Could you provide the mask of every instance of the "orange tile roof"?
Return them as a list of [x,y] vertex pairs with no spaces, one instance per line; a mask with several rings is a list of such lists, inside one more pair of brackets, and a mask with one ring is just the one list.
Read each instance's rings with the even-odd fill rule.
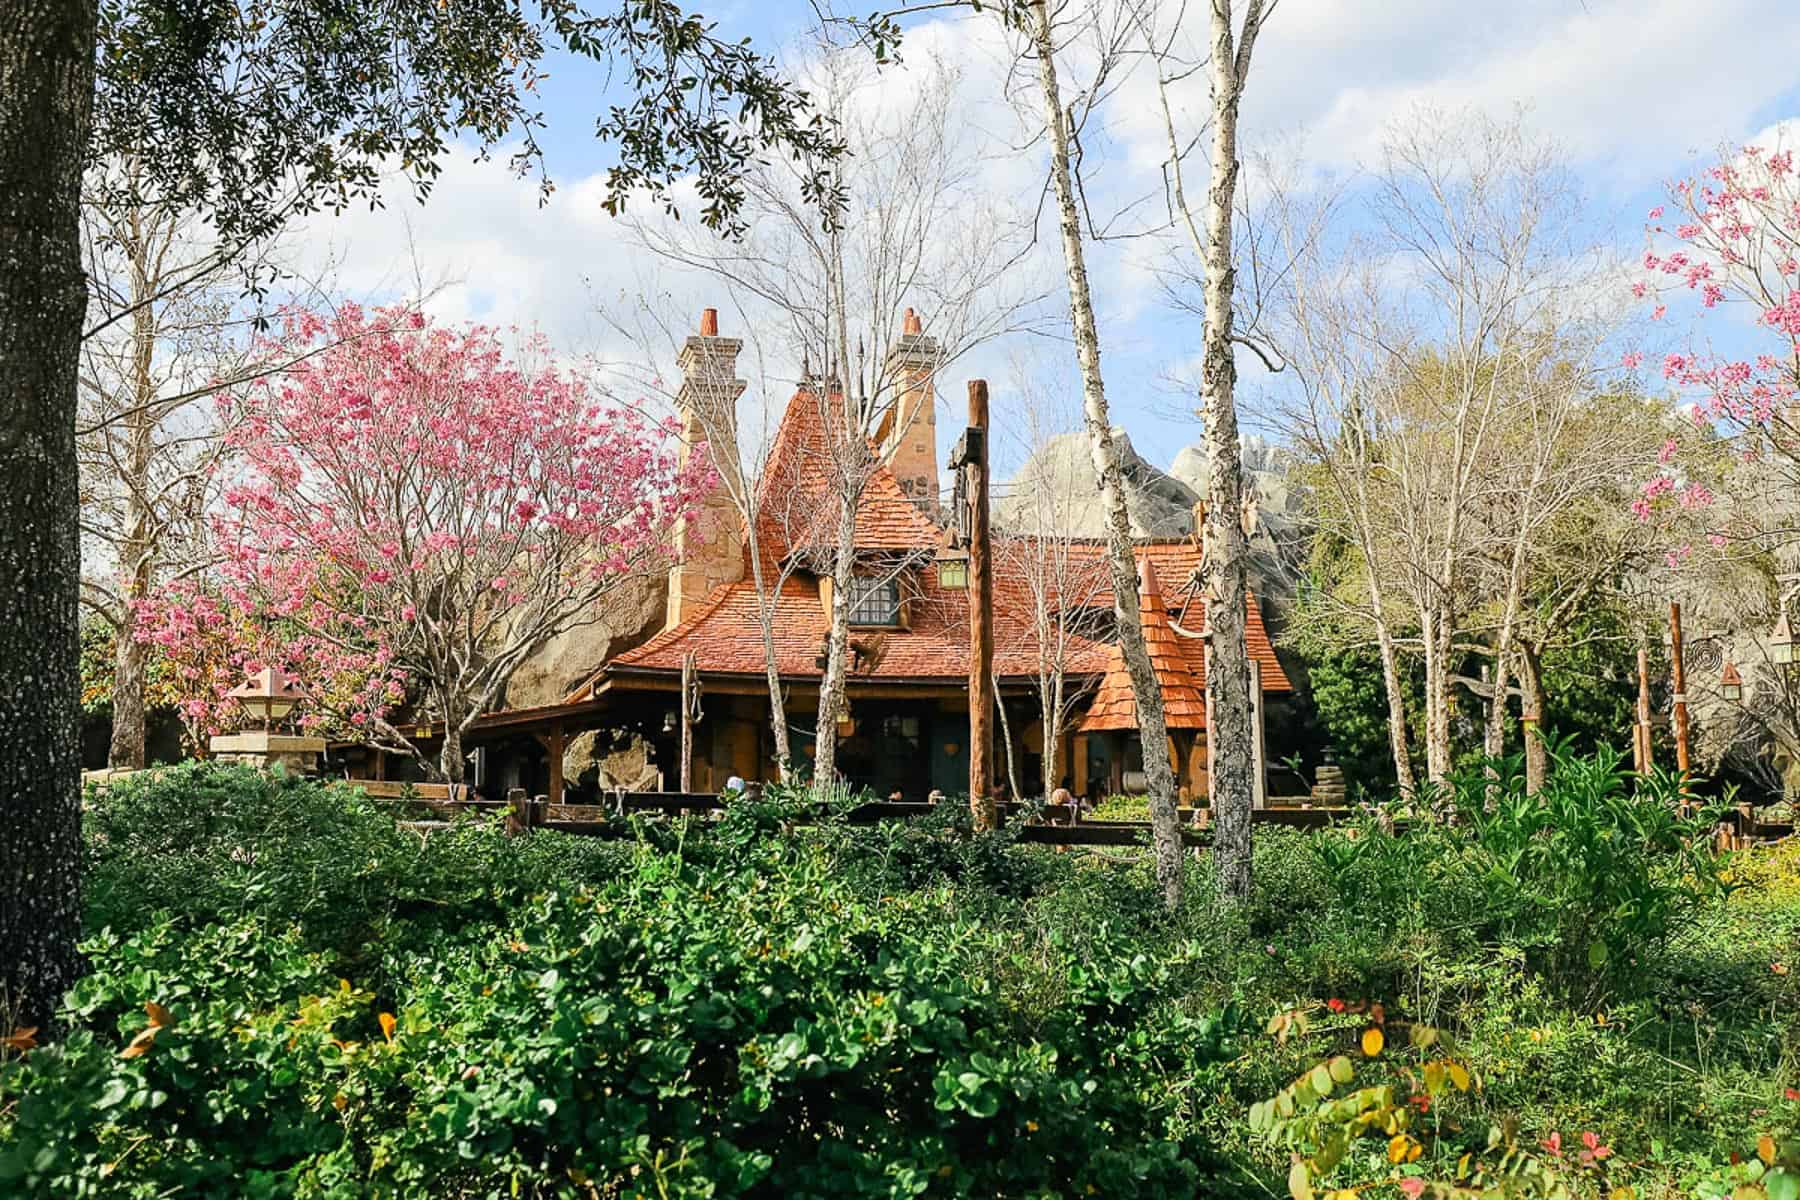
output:
[[[856,543],[859,550],[914,553],[918,560],[904,569],[909,623],[905,629],[852,629],[852,638],[868,650],[851,681],[948,682],[967,679],[969,630],[966,590],[940,588],[931,558],[947,540],[946,529],[903,494],[890,470],[880,465],[870,475],[857,514]],[[745,555],[760,552],[772,578],[777,566],[813,545],[830,544],[834,514],[830,423],[843,421],[842,398],[802,387],[790,399],[774,436],[759,486],[756,535]],[[758,597],[746,569],[744,580],[715,588],[688,619],[609,661],[602,674],[677,672],[691,650],[703,674],[762,676],[765,668]],[[1032,553],[1031,539],[995,535],[995,663],[999,675],[1016,681],[1036,677],[1039,667],[1034,604],[1017,555]],[[1183,540],[1142,543],[1136,551],[1143,568],[1173,583],[1174,611],[1162,606],[1158,655],[1184,678],[1182,688],[1203,689],[1204,661],[1201,641],[1180,629],[1195,596],[1199,545]],[[776,664],[781,675],[791,679],[818,679],[817,659],[828,629],[817,577],[803,565],[784,581],[772,600]],[[1103,542],[1078,539],[1066,542],[1074,570],[1062,571],[1074,607],[1111,608],[1112,596]],[[1072,636],[1063,669],[1073,676],[1103,676],[1116,649],[1103,642]],[[1288,690],[1252,597],[1250,618],[1251,652],[1262,661],[1266,688]],[[1192,720],[1195,709],[1204,720],[1204,701],[1181,692],[1170,719]]]
[[[1196,674],[1194,657],[1186,643],[1199,641],[1177,633],[1165,607],[1153,559],[1147,555],[1139,558],[1139,595],[1141,624],[1151,664],[1160,685],[1167,727],[1172,730],[1198,730],[1206,726],[1203,671]],[[1106,673],[1079,729],[1083,732],[1138,729],[1135,692],[1125,661],[1121,645],[1110,646]]]
[[[774,437],[758,491],[758,545],[770,561],[779,562],[798,551],[836,544],[835,525],[840,508],[837,491],[829,483],[837,448],[827,430],[835,426],[837,436],[842,436],[843,400],[839,393],[826,396],[802,387],[790,398]],[[933,550],[944,543],[944,531],[904,494],[888,466],[875,465],[866,480],[856,514],[855,543],[860,550],[883,551]]]
[[[852,682],[892,681],[944,682],[967,679],[969,634],[967,592],[937,587],[935,566],[928,563],[908,568],[903,590],[908,597],[909,629],[851,629],[851,639],[869,650],[850,675]],[[692,650],[703,674],[763,675],[765,668],[759,605],[754,585],[748,580],[719,586],[688,620],[612,660],[608,668],[616,672],[679,671],[684,656]],[[772,600],[775,655],[779,671],[785,678],[816,679],[821,674],[816,662],[829,628],[815,577],[797,576],[787,579]],[[1036,637],[1029,609],[1007,588],[995,588],[995,665],[1002,678],[1025,679],[1037,675]],[[1079,675],[1095,675],[1105,666],[1105,645],[1076,638],[1067,657],[1066,671]]]

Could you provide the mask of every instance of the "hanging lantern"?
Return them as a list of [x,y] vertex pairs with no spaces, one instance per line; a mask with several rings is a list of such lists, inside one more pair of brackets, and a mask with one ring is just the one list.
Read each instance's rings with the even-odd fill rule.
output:
[[1735,664],[1727,660],[1724,667],[1721,679],[1721,696],[1728,701],[1737,701],[1741,699],[1743,694],[1743,680]]
[[836,720],[836,729],[839,737],[847,738],[855,734],[856,725],[849,702],[846,698],[839,710]]
[[969,555],[967,550],[946,547],[939,550],[936,556],[937,581],[940,588],[946,590],[966,590],[968,585],[968,567]]
[[1789,665],[1795,661],[1795,644],[1792,629],[1784,607],[1769,636],[1768,644],[1771,660],[1778,665]]

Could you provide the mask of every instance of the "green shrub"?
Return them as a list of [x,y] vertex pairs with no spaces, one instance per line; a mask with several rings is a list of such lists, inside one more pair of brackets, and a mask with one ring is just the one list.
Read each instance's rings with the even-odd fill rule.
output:
[[1420,822],[1401,834],[1387,833],[1375,819],[1319,835],[1312,845],[1340,909],[1394,937],[1408,931],[1458,931],[1477,945],[1503,943],[1523,949],[1530,967],[1558,985],[1595,999],[1650,971],[1671,933],[1726,893],[1723,858],[1712,847],[1713,813],[1679,814],[1677,781],[1664,775],[1641,780],[1622,769],[1616,752],[1604,751],[1593,756],[1553,755],[1553,769],[1539,793],[1528,795],[1515,761],[1492,764],[1457,777],[1451,791],[1457,822]]
[[[1028,852],[999,835],[902,870],[921,884],[888,892],[864,885],[905,857],[937,855],[933,829],[828,830],[789,838],[751,835],[780,812],[747,810],[719,823],[671,823],[666,850],[629,842],[592,851],[547,834],[512,840],[478,824],[416,838],[344,790],[208,767],[157,777],[107,800],[95,829],[107,919],[84,944],[93,971],[69,998],[66,1040],[0,1062],[0,1194],[43,1196],[830,1196],[1096,1195],[1193,1196],[1220,1167],[1193,1120],[1228,1057],[1234,1019],[1195,1010],[1179,985],[1201,948],[1168,946],[1146,955],[1136,937],[1096,920],[1075,944],[986,916],[969,898],[1016,886]],[[379,931],[365,947],[337,944],[363,930]],[[1072,868],[1044,854],[1049,882]],[[450,919],[423,911],[434,892]]]

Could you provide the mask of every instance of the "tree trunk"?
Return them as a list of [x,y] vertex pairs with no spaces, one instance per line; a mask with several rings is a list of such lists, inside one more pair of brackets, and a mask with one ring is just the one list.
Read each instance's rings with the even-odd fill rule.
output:
[[1375,629],[1388,711],[1390,753],[1394,763],[1400,799],[1409,803],[1416,794],[1416,783],[1410,758],[1407,712],[1398,669],[1397,655],[1391,632],[1382,613],[1378,596],[1375,600]]
[[995,707],[998,717],[1001,736],[1005,750],[1007,775],[1012,801],[1021,802],[1026,798],[1017,769],[1016,754],[1012,732],[1004,701],[999,698],[998,687],[998,678],[995,677]]
[[145,765],[146,722],[145,681],[148,648],[134,636],[135,622],[131,604],[147,595],[153,583],[153,524],[155,516],[150,507],[151,465],[156,418],[152,406],[157,394],[152,372],[157,331],[154,305],[149,302],[150,286],[138,261],[134,270],[133,298],[139,305],[132,316],[132,411],[126,420],[127,436],[124,488],[126,538],[120,548],[120,586],[125,606],[116,641],[108,765],[115,769],[142,769]]
[[131,604],[148,595],[151,584],[151,523],[156,519],[149,509],[149,461],[156,420],[148,406],[155,397],[155,384],[150,371],[158,340],[151,306],[144,304],[131,319],[135,381],[133,411],[126,421],[128,436],[124,493],[126,538],[120,547],[119,580],[124,607],[113,651],[112,740],[106,751],[106,764],[117,770],[141,770],[144,765],[144,673],[150,649],[137,639]]
[[0,1024],[49,1031],[56,1006],[82,969],[76,946],[80,925],[79,559],[77,459],[74,436],[81,334],[86,302],[79,224],[82,169],[91,115],[97,15],[93,0],[21,0],[0,27],[0,395],[7,397],[0,427],[0,594],[0,675],[12,698],[0,705],[0,808],[7,832],[0,836]]
[[[764,655],[766,681],[769,694],[771,727],[775,746],[775,756],[779,780],[784,784],[790,782],[792,755],[785,701],[777,659],[773,626],[776,597],[767,594],[760,549],[753,544],[750,555],[752,576],[758,603],[759,628]],[[757,526],[754,507],[745,524],[753,539]],[[778,597],[780,584],[778,579],[776,587]]]
[[444,739],[440,748],[438,770],[446,783],[459,784],[463,782],[465,773],[465,762],[462,731],[457,723],[447,720]]
[[147,647],[133,635],[132,619],[128,609],[125,622],[116,635],[108,764],[111,769],[142,769],[146,764],[146,724],[145,681],[148,654]]
[[1075,342],[1083,381],[1084,412],[1098,483],[1108,515],[1107,544],[1121,650],[1133,687],[1148,788],[1157,873],[1167,907],[1179,907],[1182,894],[1182,847],[1162,699],[1143,637],[1137,591],[1137,575],[1121,468],[1112,435],[1100,363],[1100,346],[1088,279],[1069,154],[1069,138],[1057,82],[1050,15],[1044,0],[1034,0],[1035,44],[1047,126],[1052,146],[1052,180],[1057,199]]
[[847,667],[850,594],[854,578],[855,501],[845,496],[839,518],[832,578],[833,582],[826,672],[821,682],[817,708],[813,781],[815,789],[829,789],[835,785],[838,774],[836,763],[837,719],[843,708]]
[[1426,607],[1420,628],[1425,642],[1426,736],[1427,774],[1432,783],[1443,784],[1448,781],[1451,767],[1450,708],[1449,682],[1452,624],[1447,613],[1434,603]]
[[1521,639],[1518,644],[1520,663],[1520,682],[1522,694],[1521,712],[1526,765],[1526,785],[1528,794],[1537,795],[1546,781],[1548,768],[1547,749],[1543,736],[1543,723],[1546,707],[1541,665],[1536,647]]
[[1247,548],[1242,522],[1243,487],[1234,391],[1236,375],[1232,336],[1235,277],[1232,244],[1233,201],[1238,170],[1237,121],[1249,51],[1256,33],[1261,3],[1251,0],[1243,43],[1234,53],[1230,0],[1213,0],[1210,62],[1213,81],[1212,145],[1207,213],[1203,390],[1209,463],[1207,519],[1204,536],[1207,630],[1207,688],[1211,714],[1208,735],[1209,792],[1215,831],[1214,851],[1222,895],[1240,901],[1250,896],[1255,759],[1255,731],[1246,638]]

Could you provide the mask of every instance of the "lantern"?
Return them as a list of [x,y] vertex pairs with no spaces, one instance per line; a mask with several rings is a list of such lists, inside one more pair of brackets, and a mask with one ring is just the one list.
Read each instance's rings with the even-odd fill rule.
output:
[[1789,665],[1795,661],[1795,645],[1791,626],[1786,612],[1784,608],[1769,636],[1768,644],[1771,660],[1778,665]]
[[938,586],[945,590],[966,590],[968,583],[968,566],[969,556],[966,550],[944,548],[939,551],[936,557],[937,577]]
[[1721,679],[1721,696],[1728,701],[1737,701],[1741,699],[1743,694],[1743,683],[1742,678],[1734,663],[1727,660],[1724,667]]
[[304,693],[292,678],[272,667],[264,667],[245,682],[229,692],[228,696],[236,700],[254,717],[260,717],[265,731],[271,730],[276,723],[286,718],[298,701],[304,698]]

